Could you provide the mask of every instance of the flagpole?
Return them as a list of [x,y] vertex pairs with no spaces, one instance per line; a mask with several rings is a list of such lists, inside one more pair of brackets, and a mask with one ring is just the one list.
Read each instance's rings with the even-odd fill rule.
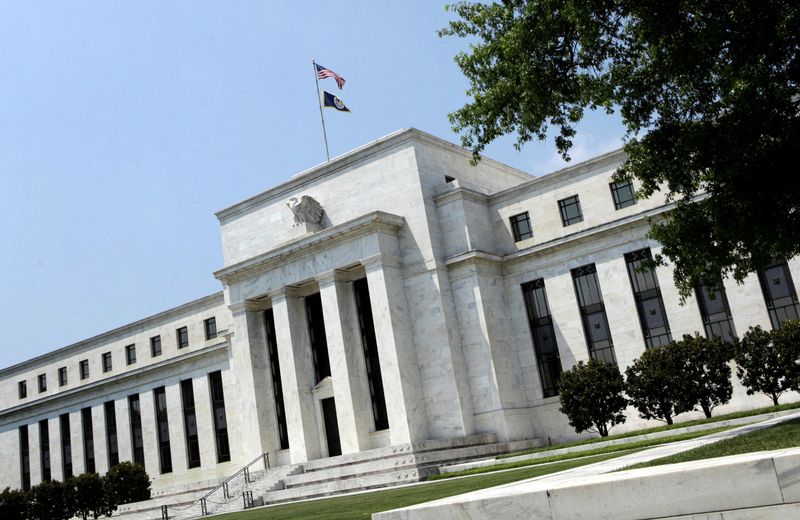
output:
[[312,66],[314,70],[314,75],[316,84],[317,94],[317,98],[319,106],[324,139],[325,145],[326,157],[326,161],[329,162],[330,160],[327,137],[322,107],[321,100],[321,92],[319,88],[318,77],[315,60],[312,60]]

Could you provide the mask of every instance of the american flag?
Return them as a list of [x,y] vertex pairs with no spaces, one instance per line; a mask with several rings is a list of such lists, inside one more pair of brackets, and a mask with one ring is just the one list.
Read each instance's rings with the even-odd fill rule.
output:
[[342,89],[346,81],[344,78],[331,70],[325,67],[315,63],[317,74],[319,79],[333,78],[336,82],[339,89]]

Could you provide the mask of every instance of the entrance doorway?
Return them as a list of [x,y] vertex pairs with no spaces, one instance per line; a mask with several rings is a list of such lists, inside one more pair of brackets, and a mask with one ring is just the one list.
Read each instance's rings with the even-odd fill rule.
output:
[[323,415],[328,451],[328,456],[336,456],[342,454],[334,398],[327,398],[320,401]]

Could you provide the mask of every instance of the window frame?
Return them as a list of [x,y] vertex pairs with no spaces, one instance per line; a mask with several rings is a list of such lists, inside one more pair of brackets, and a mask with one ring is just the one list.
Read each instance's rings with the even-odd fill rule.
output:
[[[582,207],[580,203],[579,195],[576,194],[569,197],[567,197],[558,201],[559,210],[563,226],[564,228],[584,221],[583,216]],[[568,217],[567,212],[569,207],[576,207],[578,212],[576,216]]]
[[[183,326],[176,329],[176,342],[178,350],[189,347],[189,343],[188,326]],[[185,342],[182,342],[182,337],[185,336]]]
[[18,382],[18,393],[19,399],[23,399],[27,398],[27,380],[23,380]]
[[[515,243],[532,238],[533,238],[533,231],[529,213],[530,212],[527,211],[511,216],[509,218],[510,224]],[[519,225],[524,222],[528,229],[524,233],[521,230]]]
[[113,371],[113,361],[112,356],[110,351],[102,354],[101,357],[101,364],[103,373],[107,373]]
[[[614,205],[617,211],[637,204],[636,199],[635,191],[632,180],[629,179],[623,182],[618,182],[612,181],[609,185],[611,192]],[[619,192],[626,187],[630,189],[631,198],[623,201],[620,199]]]
[[126,365],[130,366],[137,362],[136,349],[136,344],[130,344],[125,346],[125,353]]
[[90,376],[90,371],[89,362],[88,358],[83,360],[79,361],[79,374],[80,380],[87,380]]
[[[161,356],[163,352],[162,347],[161,336],[157,335],[150,338],[150,350],[151,358]],[[156,344],[158,350],[156,353]]]
[[215,315],[211,317],[204,320],[204,327],[205,339],[208,340],[215,339],[218,335],[217,331]]
[[38,391],[39,393],[43,393],[47,391],[47,374],[45,373],[43,374],[39,374],[37,377],[37,385]]
[[68,373],[67,368],[65,365],[64,367],[60,367],[58,370],[58,381],[59,387],[67,386],[68,382]]

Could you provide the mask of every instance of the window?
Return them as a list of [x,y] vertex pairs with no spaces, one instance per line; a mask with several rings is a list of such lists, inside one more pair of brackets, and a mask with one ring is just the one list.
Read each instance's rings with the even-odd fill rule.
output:
[[267,344],[275,407],[280,449],[289,449],[289,444],[287,422],[282,387],[281,375],[277,349],[277,343],[275,331],[273,310],[270,308],[265,313],[265,320]]
[[72,456],[71,449],[71,437],[70,418],[68,413],[65,413],[59,416],[61,439],[62,468],[64,480],[73,476]]
[[136,351],[135,344],[125,346],[126,361],[127,365],[131,365],[136,363]]
[[49,430],[49,422],[47,419],[39,420],[39,438],[40,458],[40,462],[42,481],[48,482],[52,479],[50,455]]
[[87,379],[89,376],[89,365],[88,360],[82,360],[79,364],[80,379],[83,380]]
[[548,303],[543,278],[522,284],[523,295],[528,316],[543,394],[545,398],[557,395],[557,384],[561,374],[562,368],[551,315]]
[[157,437],[159,448],[159,452],[160,472],[163,474],[172,472],[171,454],[166,399],[164,387],[160,387],[153,390],[154,402],[157,430]]
[[58,376],[59,386],[62,387],[67,385],[68,381],[67,369],[66,367],[62,367],[58,369]]
[[584,332],[590,356],[603,361],[616,364],[616,360],[602,294],[599,285],[595,263],[573,269],[571,271],[581,315]]
[[706,334],[709,339],[719,337],[723,342],[732,343],[737,339],[730,309],[722,280],[719,278],[711,283],[703,282],[695,286],[695,293],[703,322]]
[[510,221],[515,242],[518,242],[533,237],[532,229],[528,212],[524,212],[510,217]]
[[583,220],[582,212],[579,199],[577,195],[558,201],[563,226],[568,226],[572,224],[582,222]]
[[108,459],[108,467],[110,468],[119,463],[118,437],[117,434],[115,403],[115,401],[109,401],[104,403],[104,412],[106,431],[106,443]]
[[19,426],[20,466],[22,486],[22,491],[29,491],[31,486],[30,463],[30,456],[28,430],[28,425]]
[[25,381],[20,381],[18,384],[18,391],[19,399],[22,399],[27,397],[27,382]]
[[366,277],[355,281],[353,285],[355,293],[356,306],[367,374],[368,385],[371,399],[374,422],[376,431],[384,430],[389,428],[389,424],[380,364],[379,355],[373,319],[368,283]]
[[331,375],[325,328],[320,294],[316,293],[305,297],[306,314],[315,374],[315,384],[320,382],[326,377]]
[[46,392],[47,388],[46,374],[40,374],[38,377],[38,389],[39,393]]
[[764,297],[769,313],[773,329],[778,330],[784,321],[797,319],[800,315],[800,306],[794,284],[787,263],[777,261],[765,269],[759,272],[759,279]]
[[218,463],[226,462],[230,461],[230,453],[224,399],[223,385],[220,370],[209,374],[208,378],[212,403],[212,409],[215,433],[215,437]]
[[182,380],[180,384],[184,421],[184,428],[186,443],[188,468],[195,468],[201,465],[200,453],[198,435],[198,429],[195,410],[195,406],[192,379]]
[[142,426],[139,395],[135,394],[128,397],[129,415],[131,434],[131,444],[132,448],[133,462],[143,467],[145,466]]
[[186,326],[179,328],[176,331],[177,345],[179,349],[185,348],[189,346],[188,330]]
[[160,335],[158,335],[150,338],[150,343],[151,357],[156,357],[161,355],[162,353],[161,340]]
[[625,260],[635,299],[640,323],[645,340],[646,348],[668,344],[671,340],[670,330],[655,270],[646,265],[651,258],[650,248],[640,250],[625,254]]
[[217,337],[217,331],[215,317],[210,318],[205,320],[204,323],[205,336],[207,340],[212,339]]
[[609,184],[611,191],[616,211],[632,205],[636,204],[635,193],[633,187],[632,181],[628,180],[627,181],[617,182],[613,182]]
[[112,359],[111,354],[112,353],[108,352],[102,354],[102,363],[103,373],[108,372],[112,370]]
[[93,437],[93,431],[92,412],[90,407],[81,409],[82,426],[84,450],[84,462],[85,472],[90,473],[96,472]]

